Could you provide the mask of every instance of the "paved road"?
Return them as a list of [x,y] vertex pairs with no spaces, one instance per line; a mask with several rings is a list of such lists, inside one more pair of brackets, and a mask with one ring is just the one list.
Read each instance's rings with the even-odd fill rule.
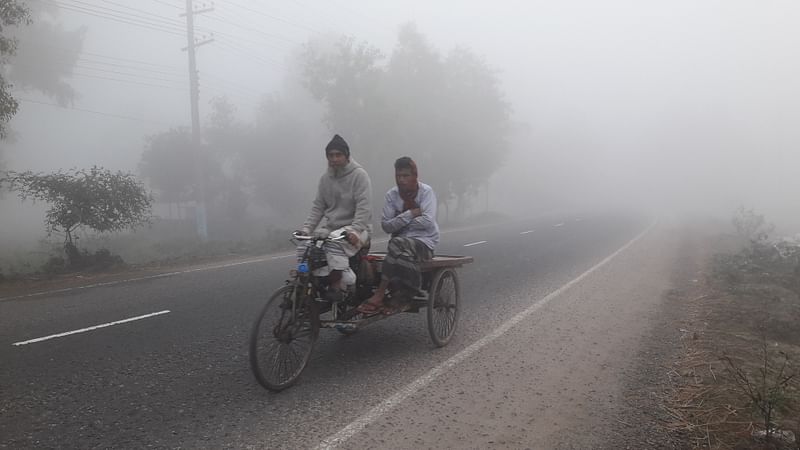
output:
[[[296,386],[277,395],[259,388],[249,370],[246,345],[249,330],[257,311],[271,290],[281,285],[291,264],[291,257],[260,258],[258,262],[192,271],[162,277],[25,298],[0,300],[0,448],[55,447],[312,448],[405,386],[482,338],[532,303],[563,286],[620,248],[648,226],[646,217],[618,215],[553,216],[445,232],[439,254],[470,254],[477,262],[461,270],[463,306],[458,332],[449,346],[436,350],[429,341],[423,315],[406,314],[376,323],[349,338],[324,329],[313,358]],[[141,319],[35,342],[26,341],[152,314]],[[514,347],[500,345],[504,350],[514,353]],[[345,446],[358,447],[357,439]]]

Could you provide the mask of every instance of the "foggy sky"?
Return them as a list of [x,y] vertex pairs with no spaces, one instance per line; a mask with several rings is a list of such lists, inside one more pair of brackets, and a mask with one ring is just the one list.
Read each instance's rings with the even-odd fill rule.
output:
[[[239,0],[233,2],[264,14],[251,13],[218,0],[215,11],[197,17],[197,25],[241,38],[233,47],[225,36],[197,50],[202,85],[201,116],[206,117],[209,97],[225,93],[237,105],[243,120],[250,120],[257,95],[280,91],[293,82],[287,70],[292,53],[311,36],[329,34],[349,34],[391,53],[399,25],[413,20],[432,45],[444,53],[458,44],[471,48],[499,72],[514,121],[527,131],[514,135],[512,152],[505,166],[490,182],[491,206],[508,210],[524,210],[539,202],[567,208],[617,204],[726,213],[740,204],[757,208],[776,220],[792,221],[800,210],[798,166],[800,133],[800,3],[787,1],[511,1],[489,2],[482,1],[362,0],[262,2]],[[115,169],[134,170],[143,150],[143,136],[189,123],[188,90],[178,81],[186,78],[185,38],[64,11],[61,19],[67,29],[85,24],[89,27],[83,50],[151,63],[173,73],[167,89],[76,77],[71,81],[79,94],[75,107],[143,119],[134,121],[25,103],[11,125],[18,133],[18,141],[7,147],[6,157],[12,170],[48,170],[96,164]],[[134,6],[177,20],[184,1],[141,1]],[[48,101],[34,92],[23,96]],[[243,30],[232,23],[260,30]]]

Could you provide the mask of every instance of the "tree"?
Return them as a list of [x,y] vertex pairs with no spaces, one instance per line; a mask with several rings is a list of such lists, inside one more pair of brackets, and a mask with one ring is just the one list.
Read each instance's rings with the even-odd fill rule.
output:
[[307,123],[308,118],[304,116],[305,111],[297,110],[298,99],[289,99],[276,95],[265,98],[261,103],[252,137],[252,143],[242,155],[246,175],[256,203],[266,208],[275,215],[285,218],[293,217],[300,209],[304,215],[311,202],[310,193],[314,192],[319,175],[318,169],[321,165],[324,157],[324,150],[314,138],[315,128]]
[[7,172],[4,178],[0,180],[6,182],[12,190],[17,191],[19,197],[23,200],[31,199],[44,201],[50,204],[50,208],[46,211],[45,224],[48,235],[62,231],[65,235],[65,251],[72,265],[76,265],[81,255],[74,243],[73,233],[82,228],[87,228],[100,233],[117,232],[127,229],[134,229],[150,221],[152,198],[143,185],[130,173],[114,172],[93,165],[90,169],[71,170],[64,172],[60,171],[50,174],[27,172]]
[[364,149],[358,155],[358,160],[369,170],[376,168],[384,161],[380,154],[388,136],[387,129],[393,127],[393,118],[385,94],[385,68],[380,65],[383,56],[378,49],[365,43],[356,43],[353,38],[342,37],[330,45],[328,39],[309,42],[299,56],[302,69],[302,81],[313,97],[327,106],[326,122],[331,129],[344,136],[353,149]]
[[147,138],[146,147],[139,165],[139,172],[147,181],[150,187],[157,191],[159,201],[170,205],[170,215],[172,210],[172,205],[178,205],[191,198],[192,189],[194,184],[194,172],[192,162],[195,156],[192,145],[190,130],[184,128],[176,128]]
[[254,147],[253,128],[237,120],[235,105],[225,96],[212,98],[210,102],[211,109],[203,135],[207,142],[206,163],[206,199],[213,205],[212,211],[226,220],[240,223],[245,218],[248,204],[248,197],[244,190],[246,182],[246,168],[243,162],[242,155]]
[[[0,0],[0,63],[4,66],[9,63],[9,58],[16,53],[17,45],[17,39],[9,36],[8,28],[30,23],[30,13],[28,9],[19,2],[15,0]],[[7,137],[7,125],[10,120],[16,113],[18,109],[18,104],[17,100],[13,98],[10,92],[12,85],[8,83],[5,75],[0,72],[0,139]]]
[[[66,81],[79,58],[86,27],[82,27],[75,30],[66,30],[56,21],[60,7],[54,2],[28,2],[26,6],[20,0],[0,0],[0,95],[0,140],[8,139],[10,131],[7,126],[12,117],[17,113],[19,106],[17,101],[11,94],[11,88],[30,88],[58,101],[63,106],[74,100],[75,92]],[[0,147],[0,159],[2,155],[3,147]]]
[[503,98],[496,73],[483,60],[468,49],[459,47],[451,51],[444,62],[444,69],[447,76],[442,105],[445,112],[440,123],[441,139],[446,139],[446,144],[440,140],[440,151],[435,154],[433,170],[442,175],[439,181],[447,191],[458,199],[457,211],[463,213],[465,197],[476,192],[502,164],[509,151],[509,135],[511,131],[510,106]]
[[12,29],[12,36],[18,43],[18,52],[9,60],[8,77],[17,86],[36,90],[65,106],[74,100],[76,93],[66,79],[72,75],[72,71],[79,59],[87,27],[83,26],[73,30],[67,30],[57,21],[61,10],[56,2],[33,1],[28,3],[31,20],[28,26]]
[[341,38],[333,47],[312,41],[301,56],[304,84],[319,102],[323,102],[328,109],[327,122],[333,130],[355,137],[355,148],[363,148],[369,154],[358,157],[370,173],[389,176],[373,176],[374,188],[379,192],[391,183],[391,164],[398,156],[409,155],[419,160],[424,181],[434,186],[441,203],[447,206],[448,199],[457,198],[457,213],[463,213],[468,201],[500,166],[509,149],[510,108],[503,98],[496,72],[482,59],[466,48],[455,48],[444,56],[431,45],[412,23],[402,27],[398,35],[398,42],[385,66],[380,65],[382,54],[365,43],[355,44],[351,38]]

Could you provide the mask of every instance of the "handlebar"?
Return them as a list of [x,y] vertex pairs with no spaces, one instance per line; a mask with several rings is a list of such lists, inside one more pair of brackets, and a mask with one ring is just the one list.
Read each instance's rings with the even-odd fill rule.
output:
[[300,234],[297,232],[292,232],[292,238],[300,241],[321,240],[332,242],[340,241],[346,239],[348,233],[344,233],[337,235],[339,236],[331,237],[329,236],[324,238],[316,237],[312,235],[308,235]]

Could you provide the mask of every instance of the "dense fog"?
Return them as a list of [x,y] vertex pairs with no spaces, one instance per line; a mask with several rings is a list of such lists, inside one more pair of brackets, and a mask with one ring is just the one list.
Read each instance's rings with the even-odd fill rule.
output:
[[[155,194],[155,221],[192,222],[194,203],[195,159],[204,154],[210,238],[237,239],[256,236],[264,229],[293,229],[303,222],[325,165],[324,146],[335,132],[349,141],[352,157],[366,167],[373,181],[375,211],[380,209],[384,191],[394,184],[392,162],[401,155],[417,160],[421,180],[433,186],[439,197],[441,223],[462,223],[481,218],[540,214],[555,211],[633,210],[656,214],[693,213],[728,219],[739,205],[756,210],[787,232],[797,233],[800,183],[797,173],[800,137],[800,6],[797,2],[693,1],[650,2],[630,1],[315,1],[257,2],[242,0],[194,1],[202,150],[192,147],[185,11],[186,1],[37,0],[29,2],[31,24],[2,30],[18,39],[17,54],[7,58],[6,73],[19,107],[0,146],[2,170],[44,172],[98,166],[135,173]],[[43,203],[19,202],[14,193],[4,192],[0,201],[0,252],[44,237]]]

